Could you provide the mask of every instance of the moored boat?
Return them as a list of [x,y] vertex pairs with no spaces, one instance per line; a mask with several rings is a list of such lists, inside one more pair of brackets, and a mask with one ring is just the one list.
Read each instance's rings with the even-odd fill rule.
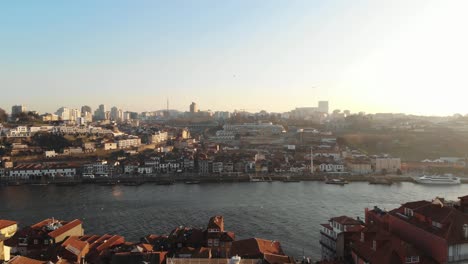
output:
[[201,182],[198,180],[192,180],[190,181],[186,181],[183,183],[188,184],[198,184]]
[[342,185],[348,184],[348,181],[345,180],[341,178],[339,179],[326,179],[325,183],[327,184],[331,184]]

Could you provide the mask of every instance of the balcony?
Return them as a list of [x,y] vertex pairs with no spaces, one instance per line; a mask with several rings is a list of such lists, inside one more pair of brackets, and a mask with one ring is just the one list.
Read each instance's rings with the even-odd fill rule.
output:
[[325,241],[324,240],[320,240],[320,243],[321,245],[334,253],[336,253],[336,244],[335,246],[331,245]]

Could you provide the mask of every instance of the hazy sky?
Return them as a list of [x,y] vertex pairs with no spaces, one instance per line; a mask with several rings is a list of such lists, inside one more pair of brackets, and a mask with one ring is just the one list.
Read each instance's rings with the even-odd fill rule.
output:
[[329,100],[332,109],[373,112],[403,112],[421,114],[439,114],[468,113],[468,14],[468,1],[393,0],[379,1],[249,0],[137,1],[101,0],[61,1],[1,1],[0,6],[0,107],[10,110],[13,104],[25,104],[30,109],[53,112],[60,106],[77,107],[87,104],[95,108],[100,103],[137,111],[164,109],[168,97],[172,109],[187,110],[192,101],[197,102],[201,110],[232,110],[236,109],[278,111],[288,111],[297,106],[315,106],[318,100]]

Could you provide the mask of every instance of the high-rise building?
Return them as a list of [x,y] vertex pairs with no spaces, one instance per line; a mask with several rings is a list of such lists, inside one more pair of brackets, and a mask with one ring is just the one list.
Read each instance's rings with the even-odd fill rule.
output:
[[98,120],[104,120],[108,119],[106,117],[106,111],[107,113],[105,105],[101,104],[97,110],[96,108],[95,115],[95,119]]
[[110,113],[110,120],[119,122],[123,120],[123,112],[122,110],[117,108],[118,107],[112,107]]
[[194,113],[198,112],[198,107],[196,103],[194,102],[192,102],[190,106],[190,113]]
[[27,110],[26,106],[20,105],[14,105],[13,107],[12,105],[12,110],[11,115],[14,116],[18,115],[19,114],[27,111]]
[[79,110],[77,109],[70,109],[70,116],[69,120],[74,121],[76,121],[78,117],[82,116],[81,115]]
[[329,102],[327,101],[319,101],[318,104],[318,111],[324,113],[328,113],[329,111]]
[[70,109],[66,107],[62,107],[58,109],[55,114],[59,117],[59,120],[70,120]]
[[81,115],[83,116],[87,115],[84,113],[89,112],[87,113],[92,113],[92,108],[90,106],[84,105],[86,106],[82,106],[81,109]]

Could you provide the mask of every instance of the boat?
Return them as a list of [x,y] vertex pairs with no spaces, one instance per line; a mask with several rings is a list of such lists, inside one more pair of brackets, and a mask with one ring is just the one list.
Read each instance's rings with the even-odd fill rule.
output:
[[171,185],[175,184],[175,182],[170,180],[160,180],[162,181],[158,181],[157,180],[156,185]]
[[424,184],[443,185],[457,185],[461,184],[461,179],[451,174],[444,174],[442,175],[425,175],[415,178],[416,183]]
[[55,185],[58,186],[75,186],[79,184],[81,182],[75,181],[70,181],[66,182],[56,182]]
[[198,180],[192,180],[190,181],[186,181],[183,183],[188,184],[198,184],[201,182]]
[[32,183],[29,185],[34,186],[47,186],[50,184],[48,182],[44,182],[42,183]]
[[134,181],[130,182],[127,182],[122,185],[126,186],[139,186],[143,184],[145,182],[141,182]]
[[348,184],[349,183],[345,180],[341,178],[339,179],[326,179],[325,183],[327,184],[331,184],[342,185]]

